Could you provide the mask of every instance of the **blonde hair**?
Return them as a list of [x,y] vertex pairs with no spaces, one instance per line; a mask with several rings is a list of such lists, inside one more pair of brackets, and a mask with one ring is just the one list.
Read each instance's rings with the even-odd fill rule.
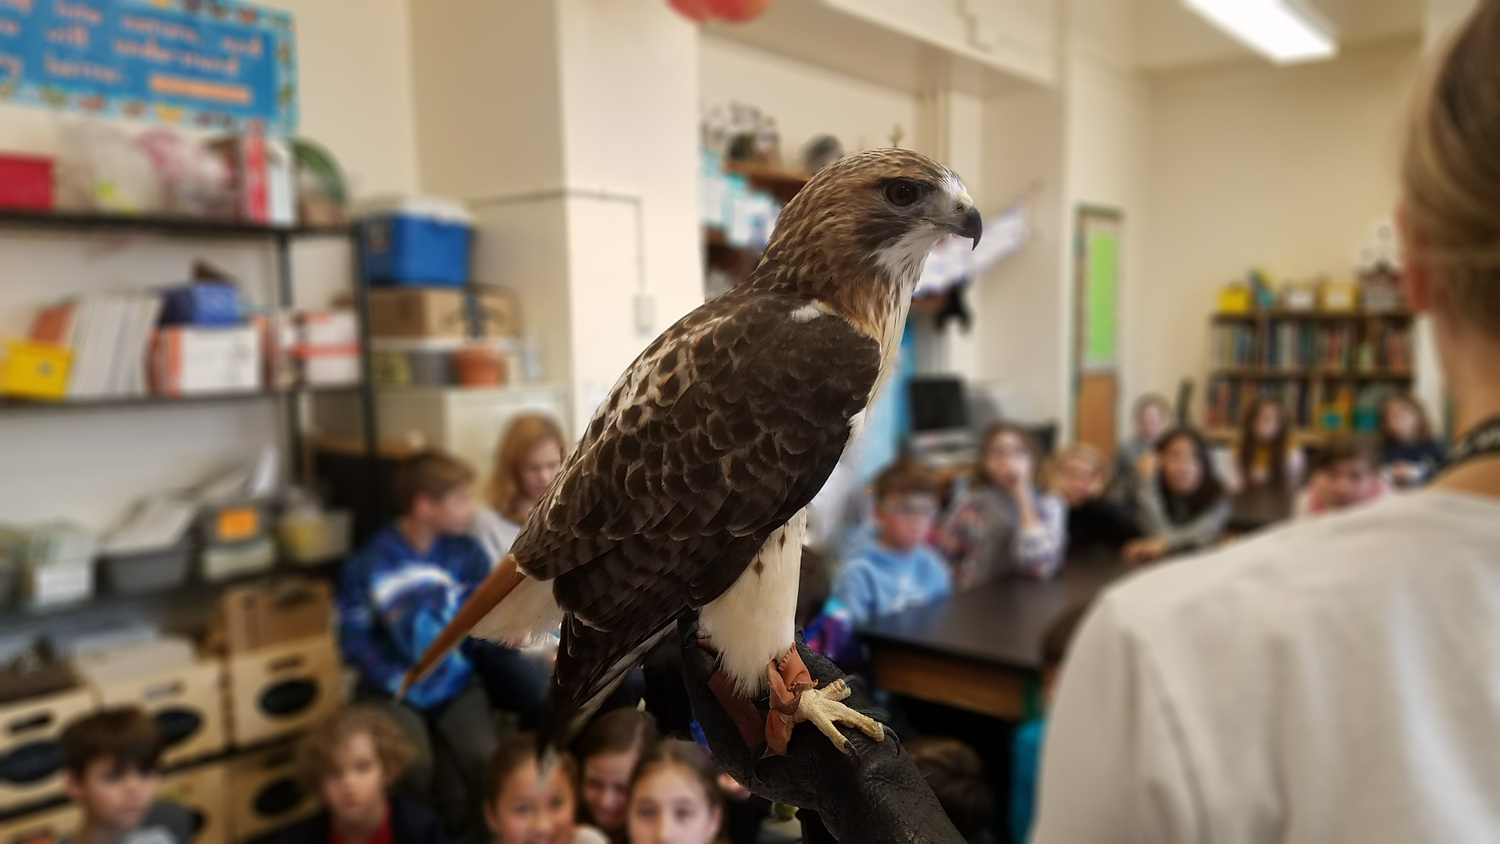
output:
[[1500,104],[1500,76],[1494,69],[1495,56],[1500,56],[1500,2],[1484,0],[1447,44],[1439,60],[1428,65],[1412,101],[1401,173],[1405,225],[1424,262],[1431,266],[1446,290],[1454,312],[1488,336],[1500,339]]
[[520,486],[518,478],[524,462],[534,448],[549,441],[557,444],[560,454],[566,455],[567,446],[560,426],[548,416],[534,413],[523,413],[514,417],[506,429],[496,453],[488,490],[489,503],[495,510],[516,523],[524,523],[527,513],[517,511],[517,498]]
[[1101,451],[1086,443],[1078,443],[1061,452],[1052,462],[1050,476],[1052,488],[1056,489],[1059,484],[1061,470],[1064,464],[1070,460],[1077,460],[1089,464],[1099,475],[1101,484],[1106,487],[1110,484],[1112,472],[1110,464]]

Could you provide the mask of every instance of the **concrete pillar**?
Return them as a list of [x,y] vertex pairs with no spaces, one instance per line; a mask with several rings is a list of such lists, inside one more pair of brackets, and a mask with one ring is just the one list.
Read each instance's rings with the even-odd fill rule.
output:
[[663,4],[641,0],[446,0],[442,3],[411,3],[421,183],[424,190],[467,200],[479,218],[476,279],[513,288],[521,297],[525,327],[540,339],[544,379],[572,385],[572,433],[576,434],[624,368],[654,336],[702,300],[697,215],[698,30]]

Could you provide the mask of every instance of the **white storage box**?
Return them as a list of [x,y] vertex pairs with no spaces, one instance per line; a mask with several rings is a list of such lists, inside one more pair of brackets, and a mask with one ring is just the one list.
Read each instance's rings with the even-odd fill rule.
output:
[[153,389],[158,394],[180,396],[259,391],[262,386],[262,334],[253,326],[226,328],[200,328],[177,326],[158,331],[153,345],[152,370]]

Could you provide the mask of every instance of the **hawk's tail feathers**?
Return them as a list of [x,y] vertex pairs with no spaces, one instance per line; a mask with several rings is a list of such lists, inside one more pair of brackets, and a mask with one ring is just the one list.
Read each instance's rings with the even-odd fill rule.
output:
[[397,701],[403,698],[408,689],[435,667],[450,650],[463,641],[470,631],[527,578],[519,570],[514,556],[508,554],[474,590],[452,619],[427,647],[416,664],[407,671],[396,694]]
[[643,640],[634,642],[588,627],[575,616],[569,616],[564,623],[558,661],[549,690],[549,699],[538,733],[538,758],[545,761],[550,757],[555,760],[560,752],[566,750],[587,725],[605,701],[619,686],[630,672],[641,664],[647,654],[676,629],[675,623],[669,623]]

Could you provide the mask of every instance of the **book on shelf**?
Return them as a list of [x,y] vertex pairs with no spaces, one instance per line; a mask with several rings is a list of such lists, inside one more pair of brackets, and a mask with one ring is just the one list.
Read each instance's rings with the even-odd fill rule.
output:
[[30,334],[31,339],[69,347],[73,352],[73,362],[67,390],[67,399],[87,399],[141,396],[148,394],[147,363],[151,340],[161,308],[161,297],[155,292],[98,294],[73,298],[44,308],[33,319]]

